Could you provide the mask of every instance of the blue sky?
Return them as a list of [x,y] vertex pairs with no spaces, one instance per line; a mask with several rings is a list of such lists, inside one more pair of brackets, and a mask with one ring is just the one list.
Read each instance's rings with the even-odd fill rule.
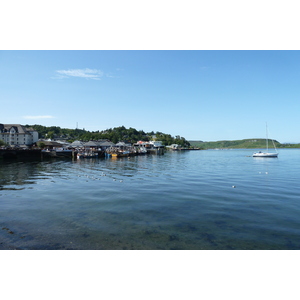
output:
[[265,137],[265,124],[268,123],[269,136],[281,142],[300,142],[298,123],[300,107],[299,95],[300,52],[296,51],[181,51],[177,50],[151,51],[102,50],[98,51],[9,51],[0,51],[0,123],[37,124],[67,128],[83,128],[94,131],[120,126],[131,127],[147,132],[152,130],[182,136],[189,140],[215,141]]

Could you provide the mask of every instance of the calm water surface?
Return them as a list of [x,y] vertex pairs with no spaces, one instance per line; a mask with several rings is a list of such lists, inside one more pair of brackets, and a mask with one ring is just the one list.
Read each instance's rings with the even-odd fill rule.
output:
[[19,161],[0,161],[0,249],[206,249],[300,249],[300,150],[295,149],[281,150],[278,158],[251,158],[253,150],[220,150],[169,152],[162,156],[140,156],[129,158],[84,160],[55,160],[23,162]]

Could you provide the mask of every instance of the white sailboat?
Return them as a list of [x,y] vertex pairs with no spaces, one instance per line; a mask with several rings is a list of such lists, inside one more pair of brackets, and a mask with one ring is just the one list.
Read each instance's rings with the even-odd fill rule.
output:
[[253,157],[278,157],[278,153],[274,142],[272,139],[272,141],[275,151],[276,152],[269,152],[268,145],[268,134],[267,123],[266,126],[266,152],[261,152],[261,151],[253,153]]

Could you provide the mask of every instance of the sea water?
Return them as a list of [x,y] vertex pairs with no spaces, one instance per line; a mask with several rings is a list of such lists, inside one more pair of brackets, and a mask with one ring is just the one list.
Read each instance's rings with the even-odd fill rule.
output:
[[168,151],[162,156],[155,155],[102,159],[55,159],[40,161],[0,161],[0,249],[137,249],[180,249],[192,250],[210,249],[300,249],[300,149],[281,149],[278,158],[252,158],[253,150],[236,150]]

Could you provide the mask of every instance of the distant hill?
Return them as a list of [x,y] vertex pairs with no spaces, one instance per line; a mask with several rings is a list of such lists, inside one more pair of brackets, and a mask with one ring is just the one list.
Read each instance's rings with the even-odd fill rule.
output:
[[[234,140],[230,141],[228,140],[212,142],[194,141],[189,141],[190,145],[193,147],[197,147],[205,149],[213,149],[217,148],[222,149],[254,149],[265,148],[266,146],[266,139],[245,139],[241,140]],[[300,144],[282,144],[275,140],[274,139],[275,146],[278,148],[300,148]],[[269,148],[273,147],[273,145],[272,140],[269,140]]]

